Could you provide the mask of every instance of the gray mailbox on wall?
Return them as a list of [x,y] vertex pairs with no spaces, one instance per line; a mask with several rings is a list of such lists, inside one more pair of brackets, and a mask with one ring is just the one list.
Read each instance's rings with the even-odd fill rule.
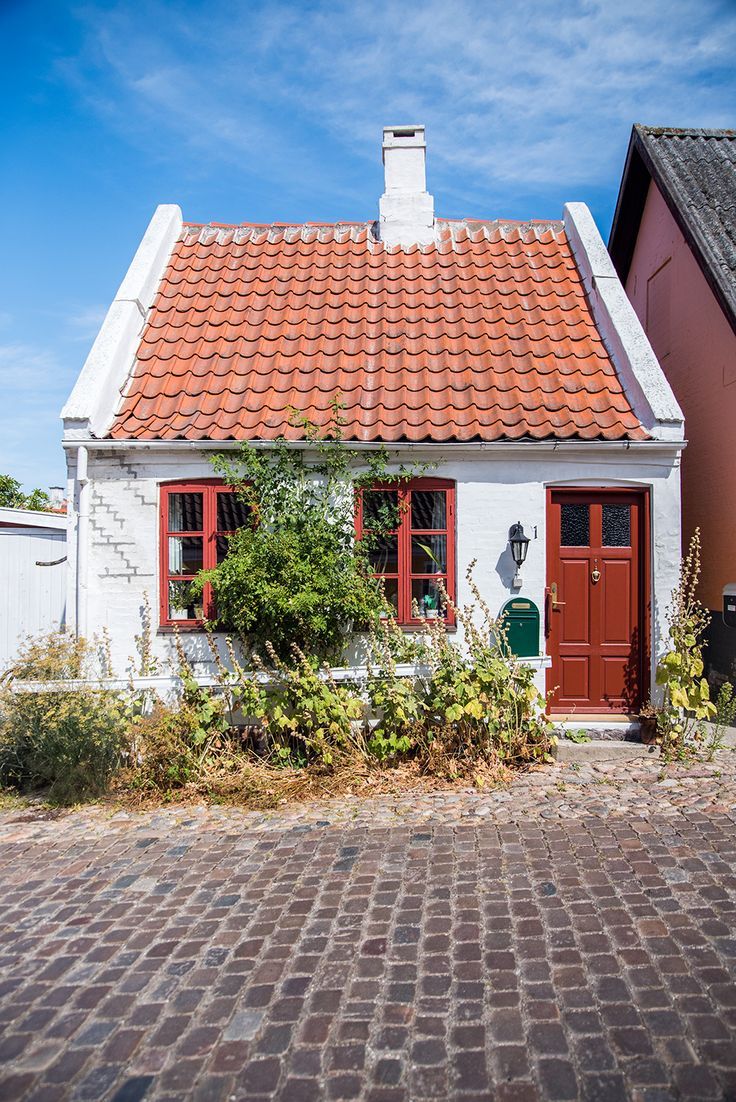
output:
[[736,628],[736,583],[732,583],[725,586],[723,592],[723,620],[725,625],[732,628]]

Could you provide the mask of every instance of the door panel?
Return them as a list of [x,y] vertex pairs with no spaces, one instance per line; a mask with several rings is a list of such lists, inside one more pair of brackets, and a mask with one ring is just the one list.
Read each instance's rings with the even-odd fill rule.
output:
[[588,644],[590,637],[590,626],[588,592],[588,573],[587,562],[579,560],[561,560],[561,571],[562,591],[565,595],[566,606],[566,615],[562,618],[561,631],[561,641],[566,644],[581,643]]
[[561,661],[561,690],[565,699],[582,701],[587,700],[590,694],[589,683],[589,662],[587,658],[562,656]]
[[631,563],[624,560],[603,560],[601,585],[604,608],[601,622],[602,644],[628,644],[632,616],[631,603]]
[[647,550],[645,545],[647,496],[644,491],[581,489],[550,490],[548,498],[546,636],[552,663],[547,680],[548,690],[553,691],[550,707],[552,712],[628,712],[639,708],[645,690],[644,679],[647,632],[646,568]]
[[609,701],[623,704],[627,696],[627,678],[628,660],[624,658],[614,658],[602,657],[602,668],[603,696]]

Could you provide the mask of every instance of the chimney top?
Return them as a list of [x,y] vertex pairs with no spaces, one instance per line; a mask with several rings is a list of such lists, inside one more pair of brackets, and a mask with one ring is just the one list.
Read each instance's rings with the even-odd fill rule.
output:
[[426,154],[425,127],[421,125],[397,125],[384,127],[382,148],[385,179],[385,189],[379,204],[379,228],[381,240],[388,245],[428,244],[434,240],[434,199],[426,190]]
[[426,148],[425,133],[425,126],[416,124],[412,125],[407,124],[398,126],[383,126],[383,148],[402,146],[420,146]]

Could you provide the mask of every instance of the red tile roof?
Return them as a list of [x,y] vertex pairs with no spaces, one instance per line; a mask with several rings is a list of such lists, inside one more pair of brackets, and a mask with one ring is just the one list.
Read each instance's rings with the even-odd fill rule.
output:
[[300,430],[289,425],[290,409],[297,409],[319,425],[327,425],[335,395],[344,403],[345,437],[357,441],[464,441],[532,438],[641,439],[648,436],[635,416],[595,324],[561,223],[439,222],[436,245],[391,250],[373,239],[370,225],[216,227],[184,225],[144,329],[133,372],[109,434],[116,438],[213,440],[299,438]]

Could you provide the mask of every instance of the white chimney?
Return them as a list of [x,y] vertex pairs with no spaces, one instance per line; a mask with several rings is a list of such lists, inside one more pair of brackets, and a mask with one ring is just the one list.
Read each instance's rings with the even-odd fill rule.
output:
[[63,505],[64,499],[64,491],[63,487],[57,486],[51,486],[49,489],[49,498],[52,508],[59,508]]
[[428,244],[434,240],[434,199],[426,190],[426,146],[424,125],[384,127],[382,148],[385,177],[385,190],[379,202],[379,230],[381,240],[390,246],[397,245]]

